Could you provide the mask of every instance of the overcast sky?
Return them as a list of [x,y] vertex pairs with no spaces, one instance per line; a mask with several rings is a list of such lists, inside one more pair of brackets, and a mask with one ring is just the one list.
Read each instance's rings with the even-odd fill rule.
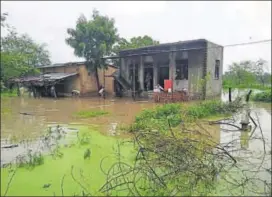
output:
[[[102,14],[114,18],[118,29],[119,35],[127,39],[136,36],[148,35],[161,42],[161,43],[204,38],[221,45],[225,45],[269,39],[271,39],[271,1],[260,1],[240,2],[236,1],[222,2],[200,2],[194,1],[190,2],[180,1],[167,2],[161,1],[156,2],[140,1],[136,2],[129,1],[125,2],[109,1],[91,2],[69,1],[35,1],[17,1],[1,1],[1,13],[8,12],[9,14],[7,22],[15,27],[19,33],[27,33],[36,41],[40,43],[46,43],[50,52],[53,63],[59,63],[82,60],[74,56],[73,49],[64,42],[67,36],[66,29],[74,26],[77,19],[82,12],[89,19],[94,7]],[[255,60],[262,58],[269,61],[269,66],[271,63],[271,42],[259,44],[227,48],[224,49],[224,70],[227,70],[228,65],[232,62],[250,59]]]

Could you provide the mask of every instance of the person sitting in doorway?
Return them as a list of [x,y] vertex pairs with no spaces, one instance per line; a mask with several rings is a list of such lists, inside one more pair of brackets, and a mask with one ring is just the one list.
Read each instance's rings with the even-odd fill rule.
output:
[[145,80],[147,91],[151,90],[150,89],[151,82],[150,84],[150,82],[152,78],[149,72],[148,72],[146,76]]

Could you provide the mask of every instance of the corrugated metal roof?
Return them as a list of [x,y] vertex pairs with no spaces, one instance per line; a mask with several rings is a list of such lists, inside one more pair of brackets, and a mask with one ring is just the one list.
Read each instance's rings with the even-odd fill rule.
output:
[[[82,65],[86,63],[84,62],[69,62],[65,63],[58,63],[50,65],[36,67],[39,68],[48,68],[57,67],[61,67],[75,65]],[[112,67],[117,68],[113,63],[114,62],[109,62],[111,61],[107,62],[106,61],[107,66],[108,66]]]
[[77,73],[46,73],[48,74],[44,74],[40,76],[44,79],[53,80],[57,80],[66,78],[72,76],[79,74]]
[[46,68],[57,67],[68,66],[72,64],[77,65],[81,65],[86,63],[84,62],[69,62],[65,63],[56,63],[51,65],[41,66],[37,67],[40,68]]
[[37,82],[50,81],[54,81],[63,79],[69,77],[77,75],[78,73],[74,72],[76,73],[50,73],[44,74],[37,76],[30,76],[19,78],[17,78],[10,81],[19,82]]

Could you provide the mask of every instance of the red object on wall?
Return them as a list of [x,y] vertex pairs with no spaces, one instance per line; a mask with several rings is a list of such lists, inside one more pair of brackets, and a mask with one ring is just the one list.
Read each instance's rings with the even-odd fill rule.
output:
[[170,87],[172,91],[172,80],[164,80],[164,90],[167,91],[168,91],[168,90]]

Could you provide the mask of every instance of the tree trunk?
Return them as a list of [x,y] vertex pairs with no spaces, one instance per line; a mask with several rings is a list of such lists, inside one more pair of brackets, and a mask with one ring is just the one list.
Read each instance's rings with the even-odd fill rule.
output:
[[95,79],[96,79],[97,89],[99,92],[100,86],[99,79],[98,72],[97,66],[94,71]]

